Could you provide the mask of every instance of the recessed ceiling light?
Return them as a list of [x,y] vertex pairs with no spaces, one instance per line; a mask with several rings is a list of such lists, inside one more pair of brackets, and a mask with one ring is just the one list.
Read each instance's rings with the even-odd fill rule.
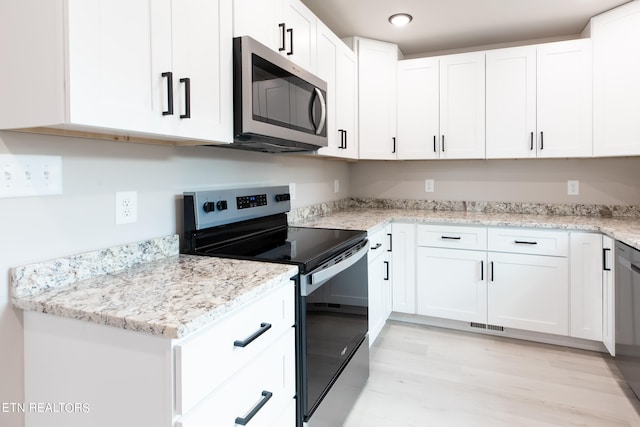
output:
[[399,26],[403,26],[411,22],[413,18],[410,14],[404,13],[399,13],[393,15],[389,17],[389,22],[394,25]]

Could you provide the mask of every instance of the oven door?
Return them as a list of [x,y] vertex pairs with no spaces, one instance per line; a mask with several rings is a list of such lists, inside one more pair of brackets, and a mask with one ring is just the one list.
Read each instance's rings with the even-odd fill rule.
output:
[[[302,284],[300,330],[302,405],[303,419],[307,424],[323,401],[331,402],[331,408],[323,407],[321,412],[339,418],[347,415],[365,383],[368,377],[368,346],[366,342],[368,327],[368,277],[367,260],[368,242],[365,244],[357,252],[339,263],[301,277]],[[366,357],[353,356],[360,352],[363,344],[367,347]]]

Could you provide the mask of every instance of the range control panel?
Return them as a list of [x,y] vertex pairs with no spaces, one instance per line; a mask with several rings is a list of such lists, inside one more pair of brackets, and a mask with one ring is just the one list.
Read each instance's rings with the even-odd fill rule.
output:
[[185,222],[194,224],[196,231],[212,227],[280,213],[287,213],[290,209],[290,195],[288,186],[273,186],[271,187],[259,187],[234,189],[209,190],[189,192],[184,192],[184,204]]
[[242,196],[236,198],[237,204],[237,209],[241,209],[252,208],[261,206],[265,206],[268,204],[267,199],[267,194],[260,194],[258,195]]

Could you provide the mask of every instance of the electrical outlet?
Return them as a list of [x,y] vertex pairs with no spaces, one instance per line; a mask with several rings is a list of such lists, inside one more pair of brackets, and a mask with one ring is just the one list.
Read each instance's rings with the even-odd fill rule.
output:
[[290,200],[292,201],[296,199],[296,184],[294,183],[290,183],[289,186]]
[[334,182],[334,193],[339,193],[340,189],[340,184],[338,179],[335,179]]
[[116,192],[115,197],[115,220],[116,224],[128,224],[137,222],[137,192],[133,191],[128,191],[126,192]]
[[435,186],[434,179],[425,179],[425,192],[429,193],[433,193],[435,190]]
[[567,183],[567,194],[570,195],[579,195],[579,181],[577,180],[568,180]]

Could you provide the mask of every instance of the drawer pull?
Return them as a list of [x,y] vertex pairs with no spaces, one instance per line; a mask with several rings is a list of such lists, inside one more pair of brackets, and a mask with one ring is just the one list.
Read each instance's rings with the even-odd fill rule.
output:
[[603,248],[603,270],[606,271],[611,271],[611,268],[607,266],[607,252],[611,251],[611,249],[609,248]]
[[515,240],[514,243],[517,244],[535,245],[537,245],[537,242],[533,241],[534,242],[528,241],[521,241]]
[[261,395],[262,399],[257,403],[245,417],[237,417],[235,420],[235,424],[243,425],[247,425],[251,420],[262,408],[273,395],[273,393],[268,391],[262,391]]
[[372,250],[376,250],[382,246],[382,243],[377,243],[375,247],[371,247],[370,249]]
[[268,323],[261,323],[260,325],[260,329],[244,340],[238,340],[234,341],[234,346],[239,347],[245,347],[248,345],[272,327],[272,325]]
[[459,240],[462,238],[459,236],[441,236],[442,239],[455,240]]

